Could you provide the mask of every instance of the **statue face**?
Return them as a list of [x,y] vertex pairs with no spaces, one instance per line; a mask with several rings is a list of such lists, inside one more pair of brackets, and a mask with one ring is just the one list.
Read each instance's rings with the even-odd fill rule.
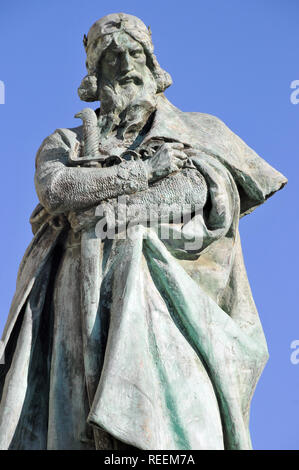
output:
[[106,137],[118,127],[118,138],[131,137],[136,134],[144,125],[149,116],[154,110],[156,106],[156,101],[157,83],[150,69],[147,65],[147,58],[142,45],[125,32],[121,31],[113,34],[112,40],[100,59],[98,69],[98,85],[99,99],[101,103],[100,112],[100,117],[98,125],[101,130],[102,136]]
[[146,56],[141,44],[136,41],[127,34],[123,32],[115,34],[113,40],[105,52],[100,62],[100,76],[104,83],[113,83],[117,82],[121,87],[125,87],[135,85],[142,85],[145,77],[146,77],[149,71],[146,64]]

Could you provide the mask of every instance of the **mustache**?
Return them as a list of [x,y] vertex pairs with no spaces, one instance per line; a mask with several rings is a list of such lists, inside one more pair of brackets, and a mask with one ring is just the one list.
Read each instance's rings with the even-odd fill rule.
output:
[[139,73],[135,71],[133,71],[128,73],[127,73],[118,78],[118,80],[117,80],[120,85],[122,85],[128,82],[133,81],[136,85],[140,85],[143,84],[143,76]]

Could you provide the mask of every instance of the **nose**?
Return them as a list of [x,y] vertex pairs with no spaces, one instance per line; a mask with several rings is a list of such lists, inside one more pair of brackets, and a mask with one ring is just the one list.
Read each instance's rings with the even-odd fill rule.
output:
[[125,74],[129,72],[133,69],[132,60],[130,54],[126,51],[121,54],[121,58],[120,65],[122,74]]

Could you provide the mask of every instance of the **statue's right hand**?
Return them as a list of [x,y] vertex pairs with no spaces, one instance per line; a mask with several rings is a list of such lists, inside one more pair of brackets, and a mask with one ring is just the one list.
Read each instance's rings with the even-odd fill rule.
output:
[[147,166],[148,172],[148,176],[149,182],[153,182],[157,180],[167,176],[183,167],[184,163],[188,157],[182,150],[185,146],[181,143],[175,142],[165,143],[158,149],[156,153],[145,162]]

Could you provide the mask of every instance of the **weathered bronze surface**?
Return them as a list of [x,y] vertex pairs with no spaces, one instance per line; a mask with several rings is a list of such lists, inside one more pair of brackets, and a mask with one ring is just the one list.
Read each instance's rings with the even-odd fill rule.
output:
[[124,14],[111,14],[97,21],[84,38],[88,72],[79,89],[81,99],[88,102],[101,101],[100,109],[85,108],[76,115],[84,122],[75,129],[58,129],[44,140],[37,154],[35,184],[40,203],[31,216],[34,237],[25,254],[19,270],[16,291],[4,333],[5,359],[0,378],[0,449],[127,449],[132,446],[141,449],[251,449],[248,424],[250,403],[257,382],[268,357],[266,342],[250,290],[243,261],[238,228],[239,218],[253,210],[286,184],[286,179],[261,158],[217,118],[208,114],[181,112],[166,99],[163,92],[171,83],[171,77],[159,65],[153,51],[151,35],[140,19]]

